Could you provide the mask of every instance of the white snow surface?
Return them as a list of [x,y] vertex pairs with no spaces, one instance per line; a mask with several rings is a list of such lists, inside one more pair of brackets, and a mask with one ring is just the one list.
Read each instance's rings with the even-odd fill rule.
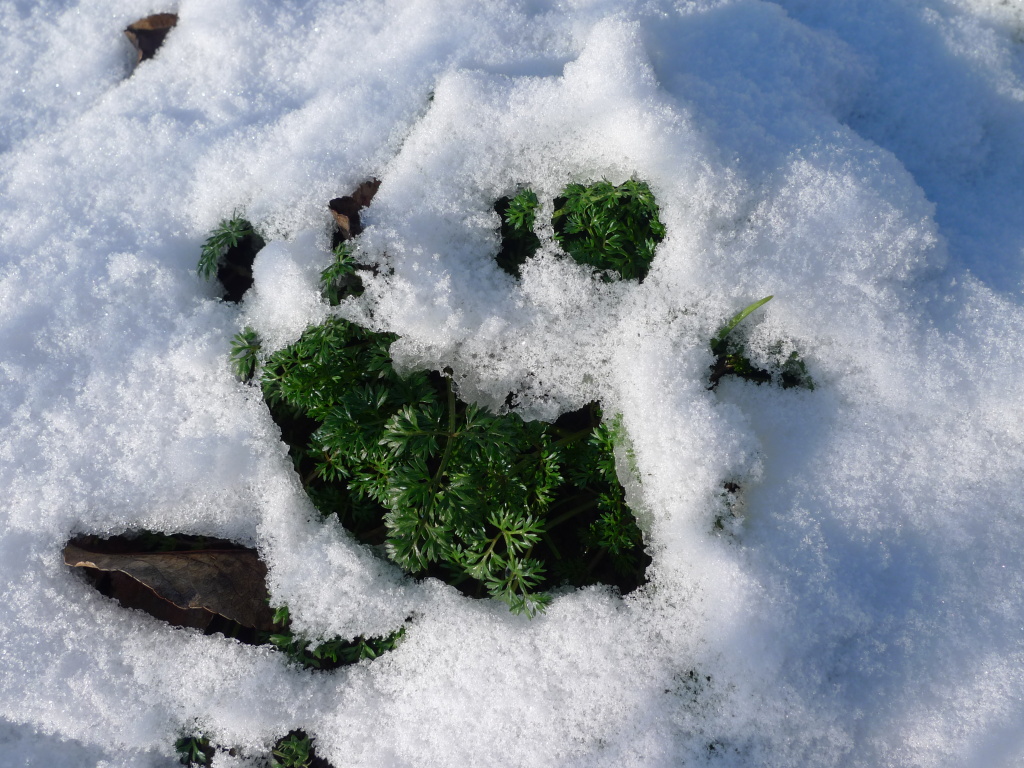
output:
[[[334,766],[1018,766],[1024,763],[1024,12],[1017,0],[350,0],[182,0],[175,9],[144,0],[3,0],[0,4],[0,728],[2,765],[172,765],[175,736],[196,727],[237,752],[217,765],[253,765],[287,731],[303,727]],[[623,597],[608,587],[559,592],[546,614],[531,620],[432,580],[416,582],[333,526],[318,522],[258,391],[234,380],[227,357],[231,335],[250,324],[276,349],[334,310],[402,335],[392,352],[402,367],[453,368],[465,397],[495,408],[515,389],[527,416],[549,419],[596,398],[621,417],[636,457],[628,484],[652,559],[645,588]],[[99,595],[62,562],[62,546],[77,533],[112,534],[141,529],[227,537],[260,550],[274,600],[290,605],[297,627],[318,637],[386,634],[410,618],[405,642],[381,659],[322,674],[296,670],[274,651],[169,626]],[[552,200],[568,182],[646,180],[669,230],[644,283],[605,283],[560,254],[549,225]],[[775,298],[746,323],[755,354],[779,339],[802,353],[817,388],[791,391],[726,379],[708,391],[709,338],[737,310],[770,293]],[[382,267],[363,295],[332,311],[318,296],[318,272],[330,262],[327,202],[375,176],[384,183],[364,218],[361,253]],[[255,286],[240,305],[225,303],[194,271],[202,242],[218,221],[240,212],[271,242],[255,261]],[[499,270],[497,199],[526,185],[540,195],[542,250],[517,281]],[[123,28],[148,13],[171,10],[181,17],[155,58],[136,67]],[[743,521],[728,534],[714,531],[724,482],[742,486]]]

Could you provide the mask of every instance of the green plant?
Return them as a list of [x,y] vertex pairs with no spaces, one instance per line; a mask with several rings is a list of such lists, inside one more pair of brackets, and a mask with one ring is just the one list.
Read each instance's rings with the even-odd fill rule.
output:
[[[642,544],[614,472],[613,446],[618,434],[601,424],[600,410],[594,405],[578,418],[579,424],[526,422],[516,414],[495,415],[459,400],[451,376],[419,371],[401,377],[392,366],[388,350],[396,335],[373,332],[336,317],[307,330],[297,343],[268,357],[263,370],[263,394],[292,446],[293,459],[313,502],[326,514],[334,514],[361,539],[384,543],[389,557],[409,573],[440,575],[470,592],[479,591],[506,602],[513,611],[533,615],[548,603],[549,566],[596,549],[615,549],[617,559],[628,538],[639,550]],[[580,536],[573,527],[585,529],[600,515],[614,510],[615,525],[634,529],[618,539]],[[641,557],[635,557],[637,566],[623,584],[642,581]],[[568,532],[554,532],[571,521]]]
[[272,750],[271,764],[272,768],[309,768],[313,757],[311,753],[312,747],[312,742],[310,738],[300,731],[293,731],[279,741]]
[[355,249],[351,241],[343,241],[332,249],[333,262],[321,272],[322,294],[331,306],[337,306],[345,297],[361,294],[363,289],[361,280],[356,273],[357,264],[354,258]]
[[535,216],[539,203],[537,196],[532,190],[524,189],[511,198],[505,197],[497,201],[495,209],[502,221],[500,231],[502,242],[502,247],[496,258],[499,267],[515,277],[519,277],[521,266],[540,248],[540,240],[534,232]]
[[770,295],[766,297],[750,304],[737,313],[722,327],[711,342],[711,348],[714,355],[725,354],[727,346],[726,342],[733,330],[749,315],[772,299],[774,295]]
[[715,360],[711,367],[710,389],[714,389],[724,375],[733,375],[759,384],[775,381],[783,388],[798,387],[813,390],[814,384],[805,364],[797,352],[793,351],[783,359],[781,342],[769,345],[768,354],[775,358],[772,371],[756,367],[746,355],[745,345],[732,334],[739,324],[752,313],[772,299],[770,295],[747,306],[738,312],[720,329],[710,344]]
[[[570,257],[579,263],[595,267],[605,281],[612,279],[612,275],[642,281],[648,274],[657,244],[665,237],[666,231],[658,216],[659,209],[647,183],[630,180],[618,186],[602,181],[590,185],[570,184],[556,200],[552,221],[556,240]],[[501,198],[494,207],[501,217],[502,247],[495,260],[503,270],[518,277],[522,265],[539,249],[540,241],[533,231],[539,202],[533,190],[524,189],[511,198]]]
[[533,230],[536,210],[539,206],[539,201],[535,193],[529,189],[524,189],[511,198],[505,214],[505,220],[514,230],[522,232],[529,232]]
[[248,326],[233,337],[231,346],[230,361],[233,369],[237,377],[244,382],[249,382],[254,376],[258,362],[258,357],[261,347],[261,343],[256,333],[252,328]]
[[239,246],[243,238],[255,234],[254,228],[248,221],[236,215],[229,219],[222,220],[214,231],[203,244],[197,270],[200,276],[208,280],[216,275],[222,258],[229,249]]
[[574,260],[602,271],[604,279],[610,279],[610,273],[617,273],[621,278],[642,281],[649,271],[657,245],[667,233],[658,216],[658,206],[647,184],[636,180],[630,180],[618,186],[603,181],[590,185],[570,184],[555,202],[556,209],[552,218],[556,239]]
[[178,755],[180,764],[186,766],[204,766],[209,765],[213,755],[214,749],[209,740],[201,734],[185,735],[175,741],[174,747]]
[[351,641],[335,638],[314,645],[309,639],[294,635],[290,629],[290,615],[287,607],[283,606],[275,612],[274,623],[280,625],[282,630],[267,637],[268,642],[286,655],[294,662],[308,669],[332,669],[357,662],[365,659],[372,660],[397,647],[406,632],[404,626],[384,638],[368,638],[359,637]]

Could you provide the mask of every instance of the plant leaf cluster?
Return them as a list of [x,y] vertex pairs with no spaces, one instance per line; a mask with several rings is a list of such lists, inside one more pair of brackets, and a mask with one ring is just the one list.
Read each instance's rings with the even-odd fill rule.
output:
[[232,368],[236,376],[243,382],[249,382],[255,374],[258,363],[258,357],[261,345],[257,334],[252,328],[248,326],[233,337],[231,344],[231,349],[229,357]]
[[178,755],[179,763],[184,766],[209,766],[216,749],[203,734],[187,734],[182,736],[175,741],[174,748]]
[[[410,574],[440,576],[469,594],[503,600],[513,612],[534,616],[549,603],[548,589],[559,584],[616,583],[625,591],[643,582],[647,559],[641,534],[616,475],[614,452],[621,427],[602,423],[597,403],[550,424],[524,421],[515,413],[493,414],[460,400],[450,371],[397,374],[388,353],[396,335],[372,331],[336,316],[309,328],[296,343],[261,360],[259,337],[248,327],[233,340],[231,360],[238,377],[248,382],[259,371],[263,395],[288,445],[305,490],[323,515],[334,515],[363,542],[380,546],[387,556]],[[632,180],[616,187],[605,181],[590,185],[571,184],[555,202],[554,235],[573,259],[601,270],[603,278],[644,279],[664,232],[654,197],[646,183]],[[741,309],[709,341],[715,360],[709,379],[712,389],[723,375],[814,388],[805,366],[795,351],[771,373],[751,364],[736,328],[772,296]],[[539,242],[533,232],[539,203],[536,194],[527,188],[498,202],[505,245],[498,262],[515,275]],[[315,645],[281,632],[271,642],[301,663],[318,668],[344,659],[376,657],[377,648],[364,640],[356,651],[335,640]],[[333,262],[320,274],[324,298],[334,306],[348,294],[357,268],[352,240],[336,245]]]
[[253,283],[252,266],[256,253],[265,246],[265,242],[250,222],[236,214],[232,218],[223,220],[203,244],[197,267],[197,274],[208,281],[216,276],[222,284],[225,290],[223,297],[226,301],[239,302],[244,294]]
[[199,275],[207,280],[215,276],[222,259],[229,249],[239,246],[243,238],[255,234],[254,228],[249,221],[235,215],[230,219],[222,220],[218,226],[203,244],[197,270]]
[[738,312],[722,327],[710,342],[711,350],[715,357],[711,369],[709,389],[714,389],[723,376],[734,375],[757,384],[775,382],[783,388],[800,388],[814,390],[814,383],[804,362],[797,351],[792,351],[787,355],[782,354],[782,343],[775,343],[769,347],[768,354],[775,359],[771,370],[756,367],[747,356],[744,343],[734,331],[745,318],[771,300],[774,296],[768,296],[750,304]]
[[275,623],[280,625],[280,630],[267,636],[267,642],[283,653],[293,662],[307,669],[328,670],[356,663],[363,660],[372,660],[397,647],[406,633],[404,626],[389,635],[378,638],[369,638],[359,637],[353,640],[334,638],[315,643],[309,639],[293,634],[290,629],[290,617],[288,608],[284,606],[276,610],[274,618]]
[[[314,740],[303,731],[297,730],[289,733],[277,741],[272,748],[264,764],[272,768],[331,768],[330,764],[315,753]],[[219,752],[234,755],[235,751],[220,745],[215,745],[201,733],[185,734],[175,741],[174,747],[181,765],[193,768],[211,765],[214,755]]]
[[351,241],[341,241],[332,250],[333,262],[321,272],[322,294],[331,306],[337,306],[345,298],[349,296],[359,296],[363,291],[363,283],[355,271],[360,267],[354,258],[355,248]]
[[[569,256],[579,263],[595,267],[605,281],[618,278],[642,281],[648,273],[658,244],[666,234],[653,193],[644,181],[629,180],[618,186],[604,180],[590,185],[569,184],[555,201],[555,210],[552,216],[555,239]],[[521,265],[539,249],[540,242],[533,231],[538,200],[534,192],[526,188],[512,198],[501,198],[494,208],[501,216],[502,249],[496,258],[502,269],[518,277]]]
[[273,749],[270,762],[271,768],[309,768],[313,758],[312,751],[312,740],[302,732],[294,731],[279,740]]
[[[581,425],[523,421],[515,412],[497,416],[459,400],[451,377],[424,371],[399,376],[388,354],[396,335],[371,331],[334,316],[306,331],[298,342],[267,357],[261,379],[264,397],[292,447],[293,461],[313,502],[326,514],[336,514],[346,527],[367,543],[383,544],[387,555],[410,574],[441,576],[468,592],[502,600],[515,612],[533,616],[550,601],[544,590],[560,582],[559,560],[609,553],[626,576],[618,579],[627,589],[643,581],[642,539],[614,472],[614,432],[601,424],[599,408],[591,407]],[[605,579],[605,570],[592,571],[594,580]],[[596,533],[586,533],[600,519]]]
[[591,185],[571,184],[555,202],[556,209],[552,217],[556,239],[574,260],[603,271],[607,280],[610,273],[617,273],[621,278],[642,281],[649,271],[657,245],[667,233],[658,216],[659,210],[653,194],[645,182],[629,180],[617,187],[606,180]]
[[524,189],[511,198],[505,197],[498,200],[494,208],[501,218],[500,230],[502,246],[496,257],[497,264],[509,274],[519,278],[521,266],[540,248],[540,240],[534,232],[536,211],[540,204],[536,195],[531,189]]

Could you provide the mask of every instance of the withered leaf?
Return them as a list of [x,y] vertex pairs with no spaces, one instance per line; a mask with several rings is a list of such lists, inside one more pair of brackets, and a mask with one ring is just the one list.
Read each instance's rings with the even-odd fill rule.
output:
[[358,188],[353,192],[351,196],[359,207],[362,208],[369,206],[373,198],[377,192],[381,184],[381,180],[374,178],[360,184]]
[[137,63],[153,57],[171,28],[175,26],[178,20],[178,15],[171,13],[159,13],[141,19],[129,25],[125,30],[125,34],[134,46],[137,52]]
[[335,220],[340,240],[346,240],[359,234],[362,230],[359,214],[359,211],[369,205],[380,186],[381,181],[376,178],[362,183],[352,194],[333,199],[329,202],[328,206]]
[[222,616],[243,626],[269,632],[273,627],[273,615],[268,603],[266,584],[266,568],[254,551],[245,549],[109,553],[89,551],[71,542],[63,550],[66,565],[121,573],[150,589],[156,595],[181,609],[201,609]]
[[342,240],[350,239],[362,231],[359,214],[359,208],[352,197],[346,196],[330,200],[328,207],[335,221],[338,232]]

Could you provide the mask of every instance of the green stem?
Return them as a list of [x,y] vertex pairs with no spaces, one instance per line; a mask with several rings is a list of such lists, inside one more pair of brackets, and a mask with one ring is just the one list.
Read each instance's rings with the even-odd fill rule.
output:
[[607,550],[605,547],[601,547],[598,552],[588,566],[586,570],[586,573],[588,577],[592,574],[594,570],[606,554]]
[[577,441],[592,434],[594,427],[590,427],[559,439],[551,444],[551,448],[557,448]]
[[365,542],[372,541],[379,537],[388,533],[388,529],[387,526],[383,524],[371,530],[363,532],[357,535],[357,537],[360,541]]
[[562,556],[553,539],[550,535],[547,530],[544,530],[543,537],[544,541],[557,560],[561,560]]
[[599,498],[594,498],[569,510],[550,521],[547,525],[547,531],[570,519],[578,514],[596,506],[599,502]]
[[450,379],[446,378],[446,384],[449,418],[449,431],[444,452],[438,467],[432,479],[428,490],[432,505],[434,491],[440,481],[444,471],[450,458],[456,434],[456,399],[452,388]]

